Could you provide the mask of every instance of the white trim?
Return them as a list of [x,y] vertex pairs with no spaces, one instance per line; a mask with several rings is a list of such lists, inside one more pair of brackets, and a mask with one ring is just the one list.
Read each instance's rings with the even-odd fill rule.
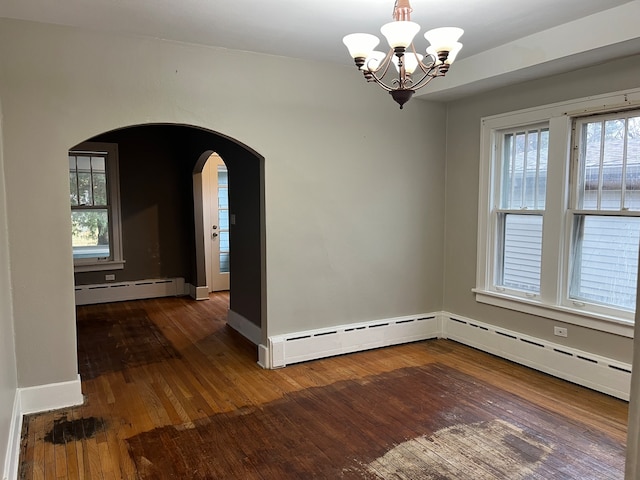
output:
[[631,365],[587,352],[526,335],[510,330],[497,327],[460,316],[445,313],[443,337],[467,345],[557,377],[624,400],[630,400]]
[[20,397],[18,389],[16,389],[12,411],[5,461],[4,463],[3,480],[16,480],[18,476],[20,446],[21,438],[22,416],[20,405]]
[[84,399],[82,392],[80,375],[78,375],[76,380],[35,386],[31,387],[19,388],[18,393],[20,397],[20,407],[22,415],[36,413],[79,405],[83,405]]
[[260,327],[233,310],[229,309],[227,313],[227,324],[254,344],[259,345],[262,339],[262,332]]
[[436,313],[430,313],[411,316],[391,318],[359,323],[273,336],[269,338],[269,362],[270,368],[284,367],[289,364],[331,356],[433,338],[437,337],[439,332],[439,322]]
[[564,306],[544,304],[533,299],[527,299],[519,297],[511,297],[505,293],[473,289],[477,302],[486,304],[560,321],[630,338],[634,337],[634,326],[632,321],[625,321],[614,317],[598,316],[592,312],[586,312]]
[[630,395],[631,365],[626,363],[509,330],[445,312],[427,314],[373,321],[320,329],[297,332],[269,337],[267,345],[259,345],[259,364],[264,368],[279,368],[295,363],[387,346],[435,338],[450,339],[557,377],[628,401]]
[[113,282],[101,284],[79,285],[75,286],[75,293],[76,305],[83,305],[142,299],[184,295],[185,289],[183,278],[172,278],[168,279],[153,279],[119,282]]
[[199,301],[204,300],[209,300],[209,286],[195,286],[191,284],[186,284],[185,288],[188,292],[188,295],[192,298]]
[[258,344],[258,365],[265,369],[271,369],[269,350],[267,346],[263,344]]

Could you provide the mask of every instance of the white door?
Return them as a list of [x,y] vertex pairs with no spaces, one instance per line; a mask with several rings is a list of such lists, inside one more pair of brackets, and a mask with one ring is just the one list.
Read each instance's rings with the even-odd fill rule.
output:
[[204,218],[209,218],[209,223],[205,225],[205,235],[210,243],[210,252],[208,266],[208,283],[210,291],[216,291],[229,290],[229,221],[228,198],[228,174],[226,166],[223,161],[217,154],[213,154],[206,163],[203,169],[203,195],[209,197],[203,201],[209,208],[209,215],[204,214]]

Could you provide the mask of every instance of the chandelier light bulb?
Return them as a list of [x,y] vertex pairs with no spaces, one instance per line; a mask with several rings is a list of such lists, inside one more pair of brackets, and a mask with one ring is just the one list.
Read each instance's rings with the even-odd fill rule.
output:
[[[402,58],[403,63],[407,74],[413,74],[417,68],[420,62],[423,60],[424,56],[420,54],[406,53]],[[393,56],[392,61],[398,72],[400,72],[399,64],[399,60],[397,56]]]
[[451,51],[465,31],[463,29],[455,27],[441,27],[427,31],[424,35],[425,39],[433,46],[436,51]]
[[365,33],[356,33],[347,35],[343,38],[343,42],[347,47],[352,58],[366,58],[380,42],[379,38],[373,35]]
[[390,47],[394,49],[399,48],[406,48],[412,43],[413,39],[420,29],[420,25],[414,22],[408,21],[396,21],[385,24],[380,28],[381,32],[385,37]]

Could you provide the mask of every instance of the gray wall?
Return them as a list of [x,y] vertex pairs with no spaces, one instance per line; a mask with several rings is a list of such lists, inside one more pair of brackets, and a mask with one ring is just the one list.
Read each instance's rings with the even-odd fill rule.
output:
[[598,94],[640,87],[640,55],[595,67],[504,88],[450,103],[448,107],[447,134],[446,212],[445,245],[444,310],[502,327],[559,343],[563,341],[566,345],[630,363],[632,358],[632,340],[575,326],[569,325],[570,336],[566,339],[553,336],[553,325],[563,325],[559,322],[477,303],[471,289],[475,287],[479,158],[480,160],[480,119],[486,116]]
[[[5,174],[18,380],[20,387],[77,380],[75,316],[66,153],[69,147],[101,133],[127,126],[149,123],[173,123],[197,126],[232,137],[263,155],[265,187],[266,297],[260,308],[267,311],[267,335],[440,310],[442,302],[444,198],[444,106],[415,100],[400,111],[389,96],[374,86],[366,84],[355,69],[282,58],[2,19],[0,25],[0,98],[3,102]],[[43,230],[50,241],[41,242]]]

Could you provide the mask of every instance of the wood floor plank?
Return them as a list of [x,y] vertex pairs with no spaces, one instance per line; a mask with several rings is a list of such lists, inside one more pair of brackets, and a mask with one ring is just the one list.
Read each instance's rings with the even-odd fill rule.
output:
[[[154,480],[163,478],[284,480],[289,479],[375,479],[456,478],[526,480],[560,478],[568,480],[622,479],[628,403],[574,385],[448,340],[425,341],[334,357],[266,371],[257,366],[257,348],[225,324],[229,294],[212,294],[209,301],[198,302],[185,298],[165,298],[78,307],[79,365],[86,401],[84,406],[25,417],[20,457],[20,479],[117,479]],[[504,474],[504,466],[516,462],[512,475]]]

